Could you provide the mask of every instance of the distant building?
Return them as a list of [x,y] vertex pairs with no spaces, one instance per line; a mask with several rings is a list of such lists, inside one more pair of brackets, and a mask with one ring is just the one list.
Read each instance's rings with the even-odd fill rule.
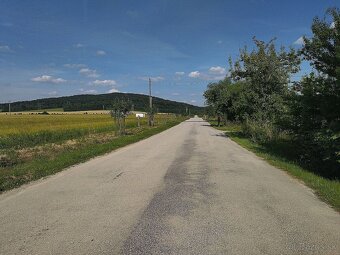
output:
[[139,118],[137,117],[141,118],[144,118],[145,116],[145,114],[143,113],[136,113],[136,117]]

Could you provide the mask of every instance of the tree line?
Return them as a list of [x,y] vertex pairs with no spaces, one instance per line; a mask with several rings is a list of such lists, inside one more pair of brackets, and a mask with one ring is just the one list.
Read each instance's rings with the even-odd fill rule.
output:
[[[218,125],[223,125],[231,121],[240,123],[242,127],[242,134],[250,138],[255,142],[269,145],[278,144],[290,144],[290,147],[281,147],[281,149],[290,148],[285,154],[290,154],[291,158],[312,170],[325,177],[339,179],[340,175],[340,13],[338,8],[329,8],[326,13],[324,18],[314,18],[311,28],[312,32],[311,38],[303,37],[303,47],[298,50],[291,48],[287,49],[283,47],[277,49],[274,39],[266,43],[253,37],[254,47],[250,52],[246,47],[240,50],[239,58],[234,61],[229,59],[230,68],[229,73],[224,80],[209,84],[204,94],[207,106],[206,110],[208,115],[217,117]],[[299,79],[294,79],[294,74],[299,73],[302,60],[310,63],[313,71]]]
[[[11,111],[16,112],[20,111],[41,110],[55,108],[63,108],[64,111],[77,111],[100,110],[104,109],[108,110],[112,108],[112,102],[119,100],[129,101],[131,110],[142,111],[149,111],[149,97],[146,95],[130,93],[109,93],[111,94],[87,95],[79,95],[40,99],[28,101],[12,102],[11,105]],[[162,112],[180,114],[186,114],[187,109],[190,109],[192,114],[202,114],[204,110],[203,107],[194,106],[186,103],[178,102],[155,97],[153,97],[154,107],[157,112]],[[9,112],[9,103],[4,103],[0,105],[0,112]]]

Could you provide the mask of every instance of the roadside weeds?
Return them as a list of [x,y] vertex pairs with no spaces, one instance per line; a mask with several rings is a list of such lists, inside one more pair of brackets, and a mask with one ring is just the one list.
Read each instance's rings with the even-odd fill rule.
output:
[[174,126],[182,122],[183,118],[166,122],[152,128],[146,127],[136,128],[127,130],[128,134],[120,137],[115,137],[113,132],[91,135],[58,143],[47,144],[30,148],[26,148],[18,150],[12,150],[1,156],[8,158],[8,165],[0,167],[0,193],[20,186],[24,184],[61,171],[73,165],[84,162],[92,158],[112,151],[125,146],[139,141],[161,132]]

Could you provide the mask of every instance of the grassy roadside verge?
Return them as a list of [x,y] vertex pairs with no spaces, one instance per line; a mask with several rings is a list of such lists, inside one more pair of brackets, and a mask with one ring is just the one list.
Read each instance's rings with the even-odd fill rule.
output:
[[324,201],[340,212],[340,180],[331,180],[327,179],[307,170],[300,166],[296,163],[278,154],[274,151],[264,145],[258,144],[253,142],[246,137],[244,137],[240,131],[240,127],[236,125],[232,125],[224,127],[218,127],[214,126],[215,122],[212,121],[211,124],[216,128],[222,131],[225,131],[227,136],[232,140],[237,143],[241,146],[267,161],[267,162],[276,167],[285,171],[291,175],[303,181],[308,187],[312,188],[319,197]]
[[112,151],[122,147],[139,141],[161,132],[178,124],[185,120],[182,118],[166,122],[152,128],[145,128],[133,134],[116,138],[104,143],[85,144],[84,146],[65,150],[52,157],[43,157],[45,156],[38,157],[28,162],[23,163],[7,169],[3,169],[0,172],[0,193],[20,186],[31,181],[50,175],[54,174],[62,170],[75,164],[83,162],[89,159]]

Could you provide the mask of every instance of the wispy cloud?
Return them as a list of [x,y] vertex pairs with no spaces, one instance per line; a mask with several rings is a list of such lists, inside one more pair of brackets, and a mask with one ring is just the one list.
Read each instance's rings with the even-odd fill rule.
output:
[[215,66],[214,68],[214,66],[210,68],[209,71],[211,74],[215,74],[222,75],[226,73],[226,69],[220,66]]
[[149,79],[149,78],[152,80],[150,81],[157,82],[164,80],[164,77],[160,76],[152,77],[147,77],[146,76],[138,78],[145,81],[148,81]]
[[106,55],[106,52],[103,50],[98,50],[96,53],[97,56],[102,56]]
[[106,92],[109,93],[113,93],[118,92],[120,91],[115,88],[113,88],[108,91]]
[[188,74],[189,77],[192,78],[208,81],[222,80],[225,78],[226,74],[226,69],[222,67],[218,66],[214,66],[210,68],[209,67],[208,71],[193,71]]
[[112,86],[117,84],[118,83],[114,80],[96,80],[91,83],[92,84],[98,86]]
[[185,75],[185,72],[181,72],[183,71],[179,72],[175,72],[176,77],[177,76],[181,76]]
[[176,92],[172,93],[173,96],[179,96],[180,94]]
[[7,45],[0,45],[0,52],[12,52],[11,48]]
[[75,69],[87,68],[86,67],[86,65],[84,64],[73,64],[67,63],[69,64],[64,64],[64,67]]
[[189,73],[188,76],[192,78],[199,78],[201,75],[202,74],[198,71],[193,71]]
[[293,44],[296,45],[304,45],[304,41],[303,36],[299,37]]
[[53,91],[46,93],[50,96],[55,96],[59,93],[56,91]]
[[85,68],[81,68],[79,71],[79,73],[87,77],[92,78],[96,78],[100,76],[95,69]]
[[74,48],[82,48],[86,45],[79,43],[76,44],[72,46],[76,47]]
[[30,80],[34,82],[45,83],[50,83],[57,84],[66,82],[66,80],[62,78],[54,78],[53,76],[47,75],[40,75],[42,76],[35,77]]
[[96,90],[92,89],[88,90],[84,90],[82,87],[81,89],[78,90],[83,94],[96,94],[99,92]]

